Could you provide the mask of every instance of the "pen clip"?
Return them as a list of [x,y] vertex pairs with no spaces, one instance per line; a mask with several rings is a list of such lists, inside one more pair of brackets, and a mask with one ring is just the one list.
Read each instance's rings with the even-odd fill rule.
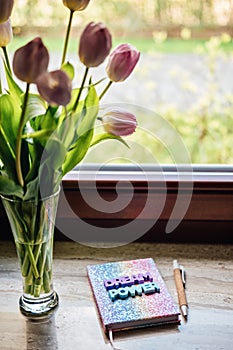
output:
[[182,265],[179,265],[179,267],[181,275],[182,281],[184,287],[185,289],[186,281],[186,276],[184,268]]

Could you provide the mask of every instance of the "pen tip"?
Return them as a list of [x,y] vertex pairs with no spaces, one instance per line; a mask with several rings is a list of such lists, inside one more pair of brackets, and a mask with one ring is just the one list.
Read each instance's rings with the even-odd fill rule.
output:
[[180,309],[181,307],[181,312],[183,316],[185,319],[186,321],[188,317],[188,309],[187,305],[181,305]]
[[177,260],[175,260],[177,259],[173,260],[173,267],[174,269],[179,268],[179,265]]

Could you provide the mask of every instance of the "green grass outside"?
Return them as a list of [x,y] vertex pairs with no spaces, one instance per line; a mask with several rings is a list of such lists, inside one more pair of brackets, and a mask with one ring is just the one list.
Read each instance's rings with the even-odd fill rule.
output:
[[[204,47],[207,41],[203,39],[192,39],[188,40],[176,39],[168,39],[161,43],[157,43],[151,38],[126,38],[122,39],[113,39],[113,47],[121,43],[129,43],[133,45],[142,52],[150,52],[173,53],[190,53],[195,52],[197,47]],[[62,52],[64,38],[57,39],[46,36],[44,38],[42,37],[44,44],[48,47],[49,51]],[[29,36],[25,37],[17,37],[17,35],[9,45],[9,51],[14,52],[18,48],[34,38]],[[78,44],[78,39],[71,38],[69,46],[69,51],[73,53],[77,52]],[[221,45],[224,51],[228,52],[233,51],[233,41]]]
[[[208,40],[202,39],[192,39],[188,40],[176,39],[167,39],[163,42],[157,43],[151,38],[145,38],[141,39],[135,38],[129,38],[127,41],[136,47],[142,52],[150,52],[175,53],[191,53],[195,51],[198,46],[204,47]],[[231,43],[222,44],[223,50],[228,51],[233,51],[233,41],[229,42]],[[119,40],[114,42],[119,43]]]

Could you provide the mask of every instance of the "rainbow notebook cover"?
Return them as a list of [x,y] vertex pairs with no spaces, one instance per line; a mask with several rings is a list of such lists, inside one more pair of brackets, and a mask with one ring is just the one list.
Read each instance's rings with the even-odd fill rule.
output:
[[88,276],[102,323],[105,332],[122,330],[140,327],[159,325],[171,323],[180,323],[179,312],[178,308],[166,286],[165,283],[152,258],[141,259],[87,266],[87,270]]

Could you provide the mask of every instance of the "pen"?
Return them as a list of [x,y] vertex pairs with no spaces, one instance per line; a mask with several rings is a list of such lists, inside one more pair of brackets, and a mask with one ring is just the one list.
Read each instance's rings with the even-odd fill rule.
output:
[[173,263],[174,280],[175,280],[176,287],[178,298],[180,309],[182,314],[185,319],[187,319],[188,313],[188,305],[185,292],[185,275],[183,267],[180,265],[179,264],[177,260],[174,260]]

